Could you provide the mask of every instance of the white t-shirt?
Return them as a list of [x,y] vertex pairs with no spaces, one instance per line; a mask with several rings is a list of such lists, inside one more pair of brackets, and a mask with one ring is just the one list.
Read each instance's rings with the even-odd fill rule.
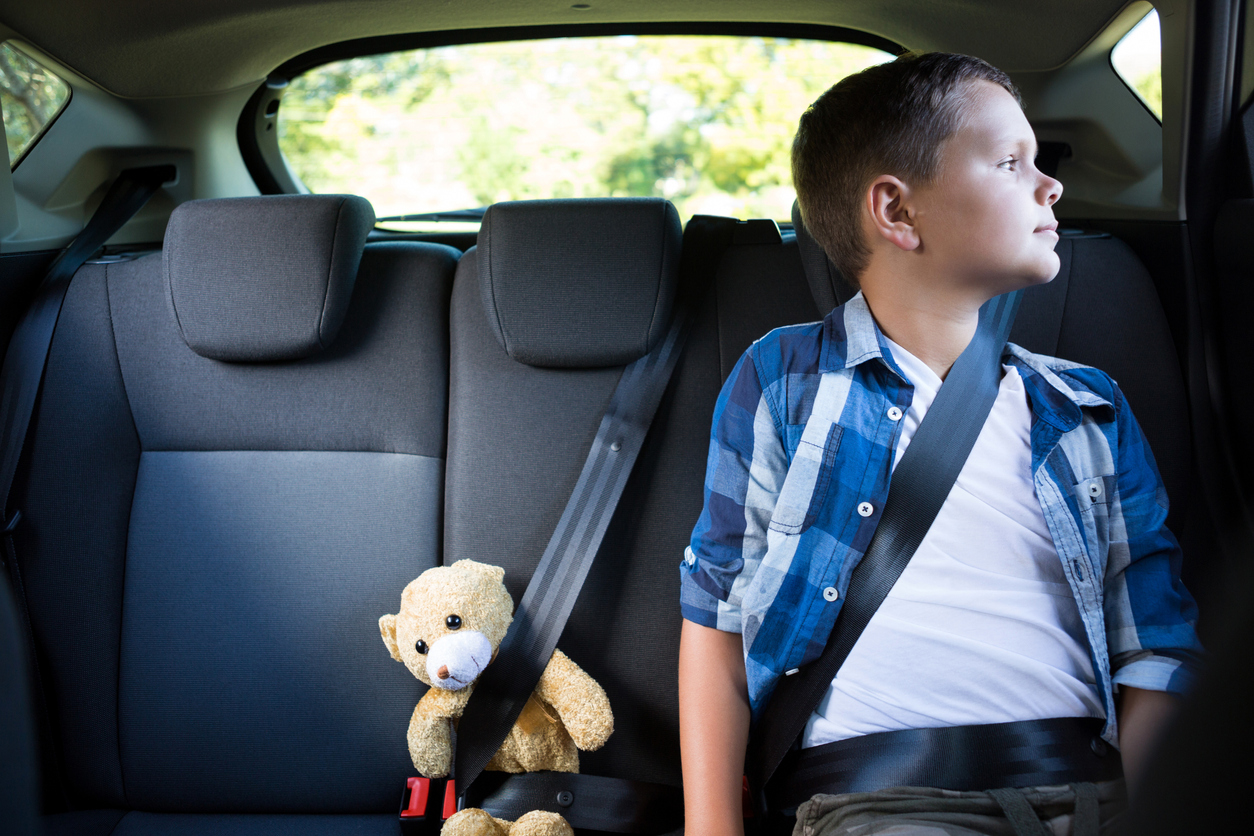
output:
[[[1070,716],[1104,717],[1082,622],[1039,504],[1031,476],[1030,409],[1018,369],[1004,364],[998,397],[955,484],[914,556],[864,631],[807,724],[802,739],[803,747],[889,730],[992,723]],[[889,340],[893,357],[915,387],[894,460],[895,468],[943,381],[925,364]]]

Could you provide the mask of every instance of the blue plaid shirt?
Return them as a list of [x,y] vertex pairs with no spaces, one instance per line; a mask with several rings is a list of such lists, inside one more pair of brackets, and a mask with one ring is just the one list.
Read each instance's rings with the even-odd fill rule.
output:
[[[750,703],[756,721],[780,676],[819,657],[844,602],[849,579],[872,538],[888,492],[891,466],[903,423],[887,416],[892,407],[907,411],[914,389],[895,361],[860,293],[820,322],[777,329],[751,346],[731,373],[716,404],[707,465],[704,507],[681,565],[681,608],[686,620],[743,635]],[[1180,581],[1181,552],[1165,522],[1169,503],[1152,454],[1122,393],[1106,373],[1007,344],[1002,361],[1019,369],[1031,407],[1032,470],[1036,493],[1083,621],[1107,719],[1103,737],[1117,741],[1113,694],[1116,685],[1179,692],[1188,686],[1200,649],[1194,630],[1197,606]]]

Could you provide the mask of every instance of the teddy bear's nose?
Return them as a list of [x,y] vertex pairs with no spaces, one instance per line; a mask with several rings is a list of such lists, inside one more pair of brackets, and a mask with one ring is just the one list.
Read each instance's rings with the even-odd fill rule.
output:
[[442,680],[448,679],[450,676],[450,674],[447,666],[441,666],[437,672],[437,676]]

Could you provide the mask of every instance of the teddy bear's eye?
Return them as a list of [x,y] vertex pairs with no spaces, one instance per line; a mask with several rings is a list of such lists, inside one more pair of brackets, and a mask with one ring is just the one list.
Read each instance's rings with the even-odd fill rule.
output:
[[446,627],[451,630],[456,630],[460,628],[462,624],[462,620],[460,616],[453,614],[446,617]]
[[419,639],[416,643],[415,648],[417,652],[421,655],[426,655],[429,649],[427,644],[423,640]]

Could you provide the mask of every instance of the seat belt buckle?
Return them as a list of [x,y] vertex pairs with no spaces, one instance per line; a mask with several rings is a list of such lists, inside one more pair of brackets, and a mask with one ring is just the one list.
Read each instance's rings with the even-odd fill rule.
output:
[[400,804],[399,820],[402,836],[431,836],[439,833],[445,821],[458,811],[459,805],[453,778],[431,779],[423,777],[411,777],[406,780]]

